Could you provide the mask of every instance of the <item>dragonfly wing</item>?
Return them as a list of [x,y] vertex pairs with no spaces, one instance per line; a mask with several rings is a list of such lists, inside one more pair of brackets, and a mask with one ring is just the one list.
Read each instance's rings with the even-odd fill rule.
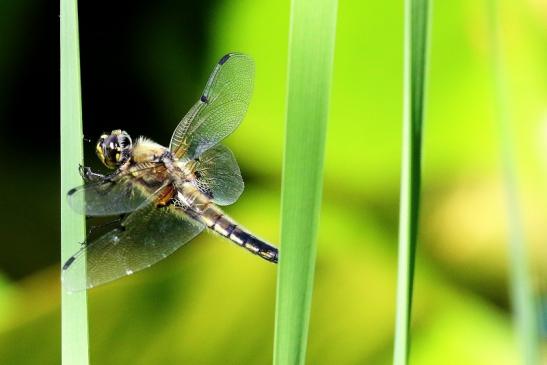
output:
[[[178,210],[171,206],[157,208],[155,204],[151,203],[145,207],[132,213],[121,222],[120,226],[106,233],[95,240],[87,244],[64,264],[62,276],[64,286],[70,291],[77,291],[97,286],[144,269],[161,260],[171,254],[184,244],[192,239],[204,229],[204,225],[187,216],[182,210]],[[82,283],[78,275],[84,270],[87,270],[87,281]]]
[[247,55],[236,53],[224,55],[216,66],[208,81],[205,89],[199,101],[193,106],[174,131],[170,144],[170,151],[178,158],[185,156],[191,159],[200,155],[209,148],[215,145],[230,134],[238,127],[248,108],[252,93],[255,68],[253,60]]
[[152,171],[152,169],[164,169],[165,167],[161,166],[146,164],[145,167],[136,166],[129,171],[115,175],[103,181],[92,182],[72,189],[67,193],[68,198],[68,202],[72,209],[81,214],[89,216],[101,216],[120,215],[134,211],[143,206],[147,201],[157,190],[162,188],[165,184],[149,185],[145,185],[139,182],[139,177]]
[[196,178],[195,184],[198,189],[209,196],[214,202],[220,205],[228,205],[234,203],[240,196],[244,188],[244,184],[239,167],[233,154],[228,147],[219,144],[203,153],[199,159],[194,172]]

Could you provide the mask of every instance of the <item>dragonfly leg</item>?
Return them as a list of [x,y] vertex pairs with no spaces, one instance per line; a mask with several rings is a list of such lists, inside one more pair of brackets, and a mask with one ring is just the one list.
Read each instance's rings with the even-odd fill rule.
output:
[[80,164],[79,167],[79,172],[81,176],[84,180],[86,182],[91,182],[102,181],[106,179],[105,175],[99,174],[92,171],[90,167],[84,167],[84,166]]

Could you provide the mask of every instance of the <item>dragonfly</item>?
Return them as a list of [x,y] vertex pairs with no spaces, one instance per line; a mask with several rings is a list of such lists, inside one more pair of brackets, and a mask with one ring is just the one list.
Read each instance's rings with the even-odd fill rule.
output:
[[[67,192],[69,206],[78,213],[91,217],[118,217],[106,231],[99,235],[89,234],[79,251],[69,258],[62,267],[62,284],[70,291],[85,290],[140,271],[165,258],[206,229],[210,230],[267,261],[278,263],[278,249],[250,232],[225,213],[220,207],[234,203],[242,193],[244,185],[239,167],[231,150],[220,142],[238,127],[247,111],[252,96],[255,67],[252,58],[242,53],[230,53],[222,57],[215,67],[200,98],[178,124],[167,148],[145,137],[140,137],[134,141],[127,132],[118,129],[100,136],[95,151],[100,161],[114,173],[102,174],[80,165],[80,172],[85,184]],[[86,281],[80,279],[80,272],[87,272]]]

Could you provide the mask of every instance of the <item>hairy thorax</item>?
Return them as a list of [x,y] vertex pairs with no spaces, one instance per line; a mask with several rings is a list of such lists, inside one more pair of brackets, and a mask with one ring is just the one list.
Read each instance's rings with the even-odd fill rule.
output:
[[132,152],[132,159],[134,163],[156,162],[168,151],[165,147],[146,138],[140,137],[137,141],[133,147]]
[[160,188],[170,185],[179,189],[195,180],[194,172],[196,161],[192,160],[178,160],[171,154],[167,148],[146,138],[140,137],[134,145],[131,152],[131,157],[127,164],[122,166],[121,170],[126,170],[144,186],[149,194]]

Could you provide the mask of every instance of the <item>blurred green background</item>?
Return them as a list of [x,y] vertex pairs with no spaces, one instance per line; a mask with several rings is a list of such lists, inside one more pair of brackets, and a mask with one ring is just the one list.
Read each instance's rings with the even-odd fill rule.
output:
[[[489,53],[486,2],[467,0],[454,2],[435,1],[431,31],[430,68],[424,154],[423,193],[413,315],[411,364],[416,365],[439,364],[519,364],[509,302],[506,216]],[[167,144],[174,127],[200,94],[216,60],[229,50],[249,53],[257,63],[255,90],[250,110],[241,127],[225,142],[234,150],[246,182],[245,194],[227,212],[254,232],[271,242],[278,243],[281,167],[283,143],[289,1],[223,0],[198,2],[141,0],[128,3],[80,2],[80,19],[84,133],[93,140],[102,132],[118,128]],[[324,192],[308,353],[308,364],[390,364],[393,343],[402,102],[403,1],[343,0],[339,6],[331,116],[328,133]],[[58,4],[39,0],[0,1],[0,151],[4,159],[2,187],[0,278],[0,364],[60,364],[59,207],[59,159]],[[272,361],[276,268],[210,234],[204,234],[171,257],[141,273],[89,291],[90,355],[92,364],[268,364]],[[521,203],[535,291],[543,334],[543,364],[547,364],[547,228],[547,3],[542,0],[505,0],[500,2]],[[86,164],[98,167],[91,145],[86,145]]]

